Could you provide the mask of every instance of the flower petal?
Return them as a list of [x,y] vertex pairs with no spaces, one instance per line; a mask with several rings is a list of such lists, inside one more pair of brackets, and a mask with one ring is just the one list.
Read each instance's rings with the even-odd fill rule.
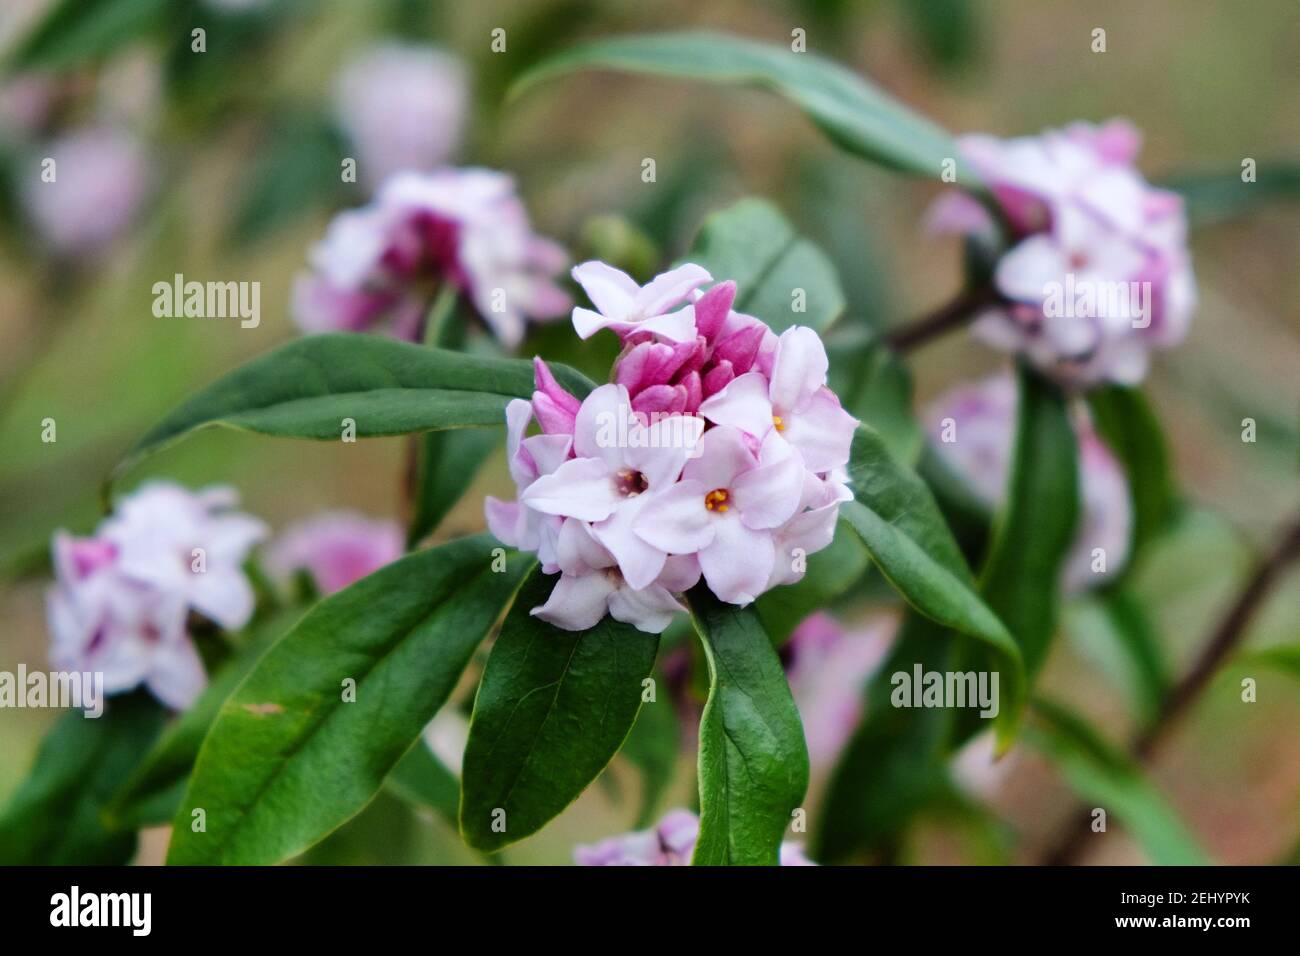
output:
[[756,599],[766,587],[774,562],[774,547],[771,532],[748,529],[736,515],[714,519],[715,539],[698,554],[702,573],[710,588],[719,599],[733,604],[746,605]]
[[773,426],[773,409],[767,381],[759,372],[750,372],[735,378],[719,391],[700,404],[700,413],[718,425],[728,425],[746,432],[761,440]]
[[541,477],[524,490],[520,500],[529,507],[539,512],[590,521],[606,519],[623,499],[619,494],[609,470],[602,460],[590,458],[578,458],[566,462],[550,475]]
[[544,605],[531,609],[530,614],[564,630],[579,631],[594,627],[605,616],[610,595],[614,592],[616,585],[607,573],[599,570],[585,575],[562,574]]
[[714,537],[713,521],[704,503],[704,496],[710,489],[696,481],[684,480],[659,493],[650,496],[641,508],[633,525],[634,532],[644,541],[667,554],[681,555],[693,553],[708,545]]
[[783,420],[783,437],[800,451],[808,470],[818,473],[824,473],[847,464],[857,420],[842,408],[835,394],[825,387],[817,391],[803,407]]
[[771,376],[770,399],[776,414],[783,415],[796,411],[820,388],[825,386],[829,364],[823,343],[817,333],[810,328],[795,326],[782,333],[778,342]]

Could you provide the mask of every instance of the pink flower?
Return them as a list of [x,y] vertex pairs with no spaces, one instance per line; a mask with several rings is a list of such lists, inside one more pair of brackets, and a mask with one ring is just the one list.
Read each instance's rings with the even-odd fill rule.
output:
[[341,125],[358,151],[358,164],[363,180],[373,188],[395,174],[404,171],[428,172],[448,161],[458,144],[466,110],[467,96],[465,72],[459,60],[430,46],[389,42],[370,47],[350,60],[339,74],[336,86],[336,111]]
[[591,535],[614,556],[626,581],[635,589],[647,587],[661,574],[668,553],[690,553],[690,548],[675,551],[650,544],[641,528],[641,514],[658,500],[682,487],[677,483],[689,456],[693,454],[704,422],[692,416],[669,416],[646,426],[634,413],[625,387],[611,383],[593,390],[576,414],[573,446],[575,457],[532,483],[520,496],[523,504],[541,513],[591,522]]
[[891,615],[870,619],[863,627],[846,631],[830,615],[819,612],[804,620],[792,635],[784,653],[788,655],[787,676],[801,718],[811,762],[815,770],[826,771],[833,767],[861,717],[866,682],[884,660],[894,636],[896,621]]
[[[574,850],[575,864],[582,866],[689,866],[699,832],[699,821],[695,814],[683,809],[669,811],[653,829],[615,836],[593,845],[577,846]],[[780,849],[780,866],[809,866],[817,865],[807,858],[802,845],[797,843],[783,843]]]
[[[988,184],[1013,232],[1014,245],[996,266],[995,285],[1008,304],[988,313],[975,324],[976,333],[995,347],[1024,354],[1038,367],[1067,385],[1086,386],[1108,380],[1132,385],[1144,377],[1152,350],[1169,348],[1183,339],[1197,300],[1181,199],[1176,194],[1151,187],[1133,166],[1141,138],[1126,121],[1114,120],[1099,127],[1081,123],[1037,136],[1003,141],[987,136],[965,136],[961,141],[962,153]],[[988,216],[968,197],[945,197],[931,219],[938,228],[973,233],[988,223]]]
[[703,576],[714,594],[724,602],[749,604],[766,589],[777,557],[772,532],[793,517],[803,494],[805,472],[801,460],[776,441],[766,441],[756,454],[746,436],[734,428],[718,425],[703,434],[700,456],[686,463],[680,483],[645,506],[635,529],[640,538],[670,554],[697,554]]
[[770,378],[758,372],[746,372],[700,405],[700,413],[713,422],[738,428],[762,442],[770,433],[798,449],[808,470],[822,474],[847,464],[856,420],[842,408],[838,399],[826,385],[828,361],[822,341],[812,329],[794,326],[780,336],[774,356]]
[[21,199],[38,234],[53,251],[64,256],[93,256],[101,254],[132,224],[149,190],[150,163],[143,147],[132,135],[118,129],[105,126],[82,129],[68,134],[44,147],[43,156],[53,160],[54,181],[44,181],[40,167],[34,167],[23,183]]
[[299,571],[307,571],[321,596],[328,596],[367,576],[399,558],[403,552],[403,533],[396,521],[373,520],[354,512],[327,512],[298,523],[285,530],[268,551],[266,561],[268,571],[285,581]]
[[[1015,382],[1008,373],[949,390],[928,408],[924,417],[934,447],[988,507],[999,507],[1004,498],[1015,430],[1017,396]],[[1082,410],[1074,418],[1079,447],[1081,509],[1079,525],[1062,573],[1062,585],[1068,593],[1077,593],[1099,583],[1123,567],[1128,557],[1133,517],[1125,474],[1112,452],[1097,435]],[[1094,549],[1103,549],[1106,569],[1094,571]]]
[[[792,329],[779,339],[759,319],[734,312],[735,284],[725,281],[705,291],[697,287],[709,277],[700,267],[684,266],[659,277],[643,289],[603,263],[587,263],[574,272],[604,314],[574,310],[578,332],[609,326],[624,336],[625,349],[614,368],[613,383],[597,387],[582,403],[559,386],[543,362],[535,365],[537,388],[530,403],[518,400],[507,409],[512,474],[520,493],[516,503],[487,499],[488,526],[503,542],[537,553],[546,573],[563,573],[549,600],[533,612],[561,628],[590,628],[607,612],[644,630],[660,632],[681,605],[674,594],[694,585],[701,576],[719,599],[744,606],[772,587],[801,579],[808,555],[827,546],[833,537],[840,502],[849,497],[844,469],[856,423],[826,386],[826,355],[818,336],[809,329]],[[544,456],[522,455],[518,450],[542,439],[553,439]],[[543,434],[522,437],[533,419]],[[694,412],[713,410],[711,424]]]
[[266,535],[262,523],[232,510],[237,500],[232,490],[214,487],[195,494],[168,482],[152,482],[120,502],[117,511],[102,522],[93,538],[76,539],[60,531],[53,540],[56,581],[46,602],[52,635],[51,660],[58,669],[103,671],[106,693],[123,692],[143,683],[165,704],[179,710],[189,705],[206,683],[202,665],[185,627],[191,610],[230,630],[245,625],[253,612],[253,591],[241,567],[251,548]]
[[472,168],[398,174],[386,182],[371,205],[339,214],[310,255],[313,271],[295,279],[292,310],[299,326],[306,332],[363,331],[384,320],[397,338],[418,339],[437,284],[449,282],[472,302],[479,315],[505,344],[512,346],[521,341],[526,321],[559,317],[569,307],[570,299],[552,280],[567,260],[560,247],[534,234],[510,176],[488,170]]
[[712,277],[699,265],[686,264],[659,275],[643,288],[623,272],[599,261],[588,261],[573,268],[572,276],[584,289],[598,311],[575,306],[572,317],[575,331],[584,340],[604,328],[609,328],[623,336],[635,333],[653,333],[675,342],[691,341],[696,336],[693,309],[688,300],[691,292]]

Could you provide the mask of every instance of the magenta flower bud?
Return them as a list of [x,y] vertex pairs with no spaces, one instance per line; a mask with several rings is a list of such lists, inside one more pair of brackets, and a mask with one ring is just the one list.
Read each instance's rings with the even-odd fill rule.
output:
[[700,404],[705,396],[704,395],[700,376],[697,371],[692,371],[681,380],[678,386],[685,390],[686,397],[684,411],[691,413],[697,412]]
[[647,415],[657,413],[666,414],[682,412],[686,406],[688,396],[687,391],[682,385],[651,385],[632,399],[632,407],[635,412]]
[[549,435],[557,434],[572,435],[575,427],[575,414],[567,410],[548,395],[540,391],[535,391],[532,396],[532,404],[533,412],[543,433]]
[[547,396],[555,405],[572,415],[576,415],[581,403],[577,398],[563,388],[554,377],[546,363],[539,357],[534,357],[534,368],[536,389]]
[[721,390],[735,378],[735,372],[730,361],[722,360],[715,365],[703,378],[702,388],[704,397],[711,396]]
[[749,371],[753,365],[763,340],[765,329],[762,325],[754,324],[741,329],[729,335],[715,346],[714,357],[716,361],[729,361],[735,374],[739,375]]
[[731,309],[736,293],[736,285],[734,281],[728,280],[715,286],[701,296],[694,305],[696,328],[698,333],[711,341],[721,329]]

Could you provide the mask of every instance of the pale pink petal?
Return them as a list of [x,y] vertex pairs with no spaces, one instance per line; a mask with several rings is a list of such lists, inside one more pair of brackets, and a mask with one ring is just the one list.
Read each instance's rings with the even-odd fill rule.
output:
[[734,379],[721,390],[701,403],[700,414],[719,425],[726,425],[742,430],[761,440],[773,426],[773,408],[770,400],[767,380],[759,372],[749,372]]
[[609,598],[617,585],[605,571],[595,571],[585,575],[562,575],[544,604],[530,610],[531,614],[563,630],[576,631],[586,630],[598,624],[607,611]]
[[665,562],[664,568],[655,583],[671,592],[684,592],[695,586],[698,582],[701,576],[698,558],[694,555],[670,555]]
[[599,261],[587,261],[572,268],[571,274],[575,281],[582,287],[598,310],[611,319],[622,319],[627,317],[635,310],[640,289],[636,282],[623,272]]
[[[686,300],[693,290],[712,278],[706,270],[696,264],[688,263],[657,276],[639,291],[636,297],[636,303],[639,313],[644,316],[652,316],[659,315]],[[694,324],[692,315],[692,330]]]
[[680,555],[693,553],[708,545],[714,537],[714,523],[704,503],[704,497],[710,489],[694,480],[683,480],[664,491],[650,496],[640,510],[633,527],[636,534],[645,542],[666,553]]
[[755,468],[738,475],[732,483],[730,489],[743,523],[751,529],[770,529],[782,524],[792,516],[799,504],[803,491],[804,467],[798,456],[790,456],[774,463]]
[[627,586],[619,588],[610,595],[608,602],[609,613],[616,620],[629,624],[646,633],[662,633],[672,621],[674,614],[686,609],[663,587],[651,585],[641,590],[635,590]]
[[715,539],[698,554],[702,573],[710,589],[720,600],[739,605],[749,604],[763,592],[771,575],[774,561],[774,547],[771,532],[751,530],[736,516],[714,517]]
[[583,574],[613,566],[615,561],[605,548],[593,537],[588,524],[582,521],[570,518],[564,520],[556,540],[556,563],[565,574]]
[[664,314],[654,314],[642,321],[611,326],[622,334],[630,332],[647,332],[656,334],[674,342],[684,343],[693,341],[696,337],[696,329],[693,308],[689,305],[677,311]]
[[808,469],[819,474],[844,466],[849,462],[851,445],[858,421],[842,408],[834,393],[825,387],[817,391],[803,407],[783,420],[782,436],[800,452]]
[[592,525],[592,534],[616,559],[623,576],[632,588],[643,588],[653,582],[662,571],[666,555],[663,550],[653,547],[635,533],[634,528],[641,510],[653,497],[646,495],[637,498],[627,499],[605,520]]
[[699,456],[688,461],[683,470],[683,478],[701,483],[706,491],[728,488],[737,475],[755,466],[757,461],[743,434],[734,428],[720,425],[705,432],[699,444],[700,450]]
[[551,474],[537,479],[521,494],[521,501],[529,507],[539,512],[590,521],[597,521],[607,518],[623,500],[605,463],[594,458],[579,458],[568,461]]
[[620,385],[606,384],[594,389],[583,402],[575,418],[574,451],[579,458],[601,459],[611,469],[622,468],[624,461],[624,449],[620,446],[634,421],[631,415],[631,404],[627,389]]
[[806,327],[794,326],[780,335],[772,371],[770,393],[771,404],[776,414],[782,415],[800,408],[817,390],[825,385],[829,365],[824,346],[816,332]]
[[156,651],[152,658],[145,684],[162,703],[175,710],[186,710],[193,704],[207,683],[207,678],[197,650],[189,638],[185,637],[179,640],[171,641]]

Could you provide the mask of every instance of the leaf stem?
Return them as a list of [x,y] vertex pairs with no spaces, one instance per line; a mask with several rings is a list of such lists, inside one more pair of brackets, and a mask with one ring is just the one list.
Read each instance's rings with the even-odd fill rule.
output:
[[[1194,664],[1178,684],[1166,695],[1153,719],[1135,738],[1129,750],[1133,758],[1140,763],[1148,761],[1214,676],[1217,670],[1246,635],[1249,624],[1290,565],[1300,559],[1300,515],[1296,515],[1284,528],[1271,551],[1258,561],[1246,584],[1211,632]],[[1042,858],[1042,865],[1071,865],[1081,853],[1091,832],[1091,810],[1083,809],[1071,819],[1063,835]]]
[[950,301],[929,314],[891,329],[882,336],[882,341],[898,354],[904,354],[965,325],[984,309],[995,304],[1000,300],[996,291],[988,284],[966,288]]

